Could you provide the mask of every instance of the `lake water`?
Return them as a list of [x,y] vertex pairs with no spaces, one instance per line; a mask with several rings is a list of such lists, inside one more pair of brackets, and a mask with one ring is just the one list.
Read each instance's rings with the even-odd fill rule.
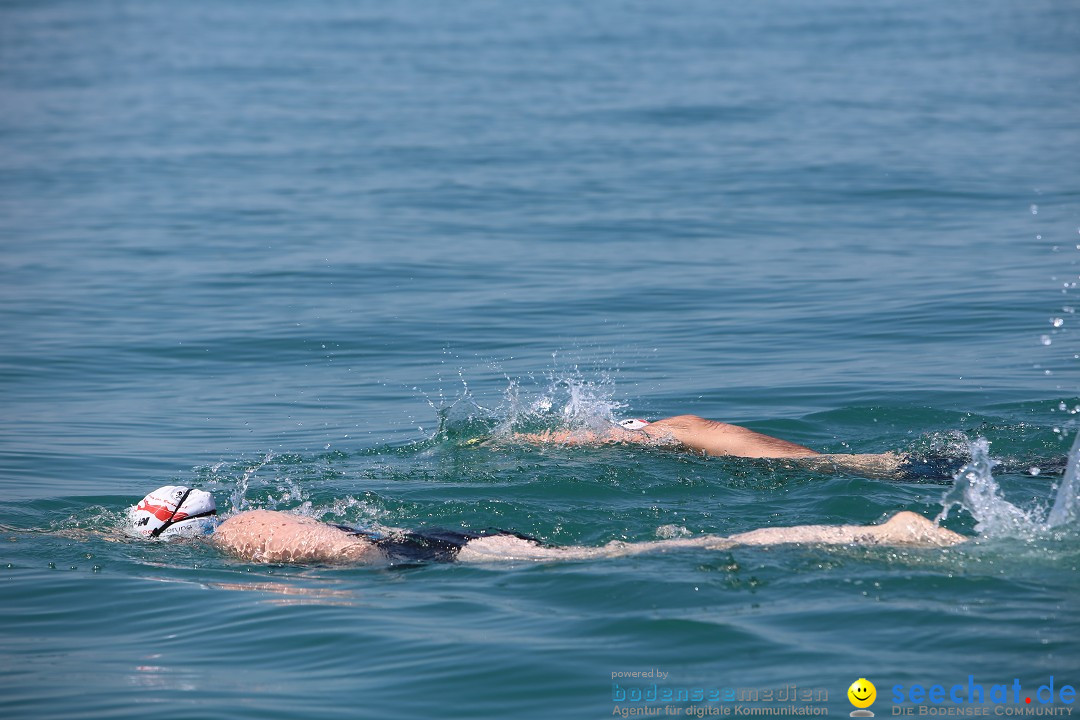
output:
[[[877,716],[889,715],[894,686],[966,683],[1080,684],[1080,538],[1074,513],[1048,526],[1080,411],[1080,345],[1076,338],[1080,245],[1080,6],[1055,0],[975,2],[544,2],[12,2],[0,5],[0,707],[3,717],[394,718],[599,718],[663,703],[616,702],[623,687],[805,688],[828,693],[818,706],[845,717],[848,685],[862,677],[877,684]],[[155,486],[178,483],[213,491],[223,512],[276,507],[356,526],[509,528],[558,544],[594,545],[802,523],[877,523],[902,508],[937,517],[951,480],[892,481],[752,460],[708,459],[650,449],[469,444],[488,434],[681,413],[727,420],[829,452],[901,451],[963,462],[984,438],[991,457],[971,470],[986,503],[970,492],[944,523],[974,540],[950,550],[791,547],[678,552],[561,564],[352,568],[244,565],[203,545],[136,542],[124,534],[126,508]],[[613,672],[665,671],[667,680],[613,680]],[[686,718],[694,702],[666,705]]]

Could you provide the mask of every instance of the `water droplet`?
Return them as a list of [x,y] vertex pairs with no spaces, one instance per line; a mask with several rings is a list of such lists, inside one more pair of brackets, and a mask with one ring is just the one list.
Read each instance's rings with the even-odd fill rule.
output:
[[1038,213],[1038,206],[1035,204],[1031,204],[1030,207],[1030,211],[1032,215],[1037,215]]
[[1029,473],[1033,476],[1038,476],[1040,473],[1040,468],[1036,466],[1034,466],[1029,468]]
[[1064,323],[1064,319],[1057,317],[1051,318],[1050,322],[1053,327],[1057,328],[1061,327]]
[[1040,339],[1042,345],[1047,346],[1051,345],[1052,341],[1048,335],[1042,335]]

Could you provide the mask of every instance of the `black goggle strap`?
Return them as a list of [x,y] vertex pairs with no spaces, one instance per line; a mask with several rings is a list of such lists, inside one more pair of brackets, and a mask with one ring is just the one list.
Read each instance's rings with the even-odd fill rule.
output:
[[164,531],[177,522],[181,522],[189,520],[212,516],[216,515],[216,509],[214,509],[193,515],[184,517],[179,521],[173,521],[176,515],[192,491],[190,487],[182,496],[178,502],[169,518],[162,525],[151,532],[150,537],[155,538],[159,537]]

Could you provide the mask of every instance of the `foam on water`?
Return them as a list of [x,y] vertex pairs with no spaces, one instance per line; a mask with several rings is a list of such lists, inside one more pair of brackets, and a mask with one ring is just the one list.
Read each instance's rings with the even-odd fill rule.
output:
[[1056,496],[1055,501],[1047,517],[1047,525],[1051,527],[1063,526],[1076,520],[1080,495],[1080,431],[1078,431],[1072,447],[1068,456],[1066,470]]
[[248,490],[251,478],[263,467],[273,459],[273,452],[267,452],[265,456],[259,461],[245,470],[236,485],[230,497],[233,511],[238,512],[252,508],[245,497]]
[[1032,538],[1050,529],[1068,526],[1076,522],[1077,500],[1080,490],[1080,478],[1077,471],[1080,466],[1080,432],[1068,456],[1066,473],[1059,487],[1050,510],[1038,505],[1025,509],[1006,500],[997,481],[993,477],[992,470],[998,463],[990,457],[988,440],[980,438],[971,443],[971,461],[958,471],[953,485],[942,497],[943,508],[935,520],[939,523],[946,519],[951,509],[955,506],[967,511],[976,521],[975,530],[983,537],[1013,537]]
[[494,407],[483,406],[473,397],[466,383],[462,381],[462,394],[451,402],[435,408],[440,421],[437,436],[469,435],[477,422],[484,425],[483,431],[496,438],[505,439],[518,432],[532,432],[544,430],[605,431],[615,423],[618,411],[627,406],[615,398],[615,382],[609,373],[601,373],[598,379],[589,379],[575,366],[570,370],[552,371],[541,378],[508,378],[499,403]]

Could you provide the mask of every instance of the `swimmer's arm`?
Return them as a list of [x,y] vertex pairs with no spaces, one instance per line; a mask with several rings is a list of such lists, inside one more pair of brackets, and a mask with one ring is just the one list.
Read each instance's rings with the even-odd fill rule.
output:
[[248,562],[265,563],[363,563],[377,561],[383,555],[372,543],[342,530],[322,523],[313,518],[269,510],[252,510],[230,517],[220,524],[209,541],[221,550]]
[[616,442],[620,440],[617,434],[627,432],[614,428],[609,433],[599,433],[589,430],[550,430],[537,433],[515,433],[510,436],[510,441],[538,445],[548,444],[571,445],[595,445]]

